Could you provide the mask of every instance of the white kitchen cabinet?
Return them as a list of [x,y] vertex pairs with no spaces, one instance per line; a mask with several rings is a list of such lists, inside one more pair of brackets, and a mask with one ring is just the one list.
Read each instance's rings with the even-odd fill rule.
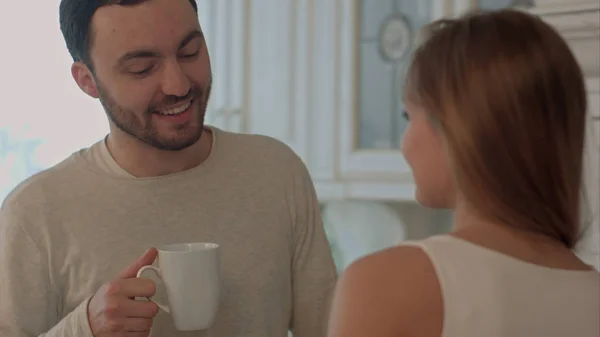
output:
[[[337,3],[328,0],[329,6],[320,4],[317,10],[313,1],[269,0],[250,1],[230,0],[208,0],[198,2],[200,21],[205,32],[213,68],[214,86],[206,122],[226,130],[268,135],[283,141],[294,149],[309,165],[314,176],[331,179],[331,152],[333,148],[331,113],[320,114],[323,104],[319,101],[322,90],[333,93],[324,65],[314,59],[333,55],[333,50],[317,49],[317,45],[335,28],[332,18]],[[330,41],[325,42],[334,47],[334,34],[329,34]]]
[[[528,7],[534,2],[540,5],[531,10],[555,25],[568,40],[588,76],[598,76],[599,61],[597,45],[597,5],[591,2],[557,1],[527,1],[492,0],[335,0],[327,1],[303,0],[206,0],[198,2],[200,20],[206,36],[213,67],[214,85],[206,122],[227,130],[269,135],[286,143],[300,155],[308,166],[322,200],[349,199],[413,200],[414,186],[409,169],[399,149],[399,143],[406,124],[401,118],[402,106],[402,75],[411,49],[398,60],[392,61],[383,56],[402,49],[424,23],[445,16],[456,16],[471,8],[494,9],[516,4]],[[388,53],[383,52],[379,42],[380,32],[391,17],[397,17],[403,13],[407,26],[396,20],[385,39]]]
[[[362,199],[413,200],[414,188],[410,172],[399,150],[399,141],[406,124],[401,118],[401,73],[410,54],[410,48],[400,61],[386,61],[380,57],[378,39],[380,28],[390,16],[404,13],[408,26],[409,39],[423,24],[454,10],[447,0],[414,1],[410,0],[344,1],[278,0],[247,1],[245,61],[244,131],[272,136],[287,143],[303,158],[310,170],[321,200],[347,198]],[[396,41],[411,47],[410,40],[402,40]]]
[[[437,18],[456,15],[470,8],[472,0],[348,0],[326,1],[302,0],[265,0],[249,1],[227,0],[206,0],[198,2],[200,20],[205,33],[211,57],[214,78],[213,93],[207,113],[207,123],[227,130],[269,135],[284,142],[300,155],[308,166],[322,200],[348,199],[413,200],[414,186],[409,169],[399,149],[400,140],[407,123],[401,117],[403,108],[401,97],[404,70],[410,57],[413,37],[423,25]],[[390,27],[384,38],[379,39],[384,27]]]
[[305,161],[317,186],[321,199],[341,198],[341,185],[336,181],[334,173],[336,147],[335,136],[335,76],[338,26],[335,19],[339,3],[334,1],[317,2],[310,0],[265,0],[251,1],[229,0],[207,0],[198,2],[200,22],[205,33],[213,69],[213,92],[207,112],[206,122],[226,130],[268,135],[285,142]]
[[246,132],[268,135],[285,142],[306,161],[311,154],[309,136],[314,140],[323,135],[318,129],[311,110],[314,106],[311,97],[310,53],[312,49],[312,29],[309,15],[310,1],[270,0],[250,1],[247,16],[247,39],[246,60],[248,69],[246,85]]
[[246,70],[245,53],[246,41],[245,37],[246,21],[245,15],[249,1],[231,0],[202,0],[197,2],[199,18],[207,43],[210,55],[213,75],[213,87],[210,101],[207,108],[206,123],[227,130],[241,132],[245,129],[244,107]]

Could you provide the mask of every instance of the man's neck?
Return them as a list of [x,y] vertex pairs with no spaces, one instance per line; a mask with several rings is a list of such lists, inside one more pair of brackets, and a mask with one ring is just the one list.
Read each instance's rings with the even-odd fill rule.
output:
[[212,146],[212,130],[205,128],[199,141],[193,145],[180,151],[166,151],[157,149],[130,136],[119,132],[111,132],[106,139],[106,145],[112,157],[119,166],[134,176],[139,178],[162,176],[185,171],[193,168],[203,163],[209,157]]

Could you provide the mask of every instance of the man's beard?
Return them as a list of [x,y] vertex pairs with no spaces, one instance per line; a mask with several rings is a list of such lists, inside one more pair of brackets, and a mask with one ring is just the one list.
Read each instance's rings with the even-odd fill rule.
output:
[[[160,106],[155,105],[149,106],[143,115],[141,121],[133,111],[121,107],[111,95],[96,81],[99,94],[99,99],[110,121],[118,128],[125,133],[155,148],[167,151],[179,151],[194,145],[200,138],[203,132],[204,122],[207,104],[212,87],[211,83],[203,89],[198,86],[192,87],[189,93],[182,97],[172,96],[167,96]],[[170,136],[161,135],[154,127],[152,116],[159,107],[172,106],[180,102],[188,101],[193,98],[193,106],[198,110],[191,113],[198,119],[185,124],[180,125],[174,130],[177,134]],[[195,122],[195,126],[190,124]]]

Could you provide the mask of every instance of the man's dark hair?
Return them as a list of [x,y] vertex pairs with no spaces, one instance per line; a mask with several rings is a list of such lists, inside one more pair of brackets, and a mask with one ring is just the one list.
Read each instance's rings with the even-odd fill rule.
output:
[[[66,43],[67,49],[75,62],[82,62],[92,69],[92,64],[90,56],[90,50],[93,33],[91,30],[91,25],[92,17],[99,8],[110,5],[133,6],[150,0],[61,0],[59,8],[59,16],[60,28]],[[196,0],[189,0],[195,12],[198,12]]]

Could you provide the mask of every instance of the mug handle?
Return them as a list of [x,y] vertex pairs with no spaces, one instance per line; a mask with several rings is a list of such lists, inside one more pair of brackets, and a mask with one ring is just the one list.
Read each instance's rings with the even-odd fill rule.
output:
[[[140,269],[137,273],[137,278],[140,278],[144,271],[150,270],[154,271],[162,280],[160,268],[155,267],[150,265],[146,265],[141,268]],[[159,308],[166,312],[170,314],[170,308],[166,305],[158,302],[150,297],[147,297],[147,299],[157,304]]]

